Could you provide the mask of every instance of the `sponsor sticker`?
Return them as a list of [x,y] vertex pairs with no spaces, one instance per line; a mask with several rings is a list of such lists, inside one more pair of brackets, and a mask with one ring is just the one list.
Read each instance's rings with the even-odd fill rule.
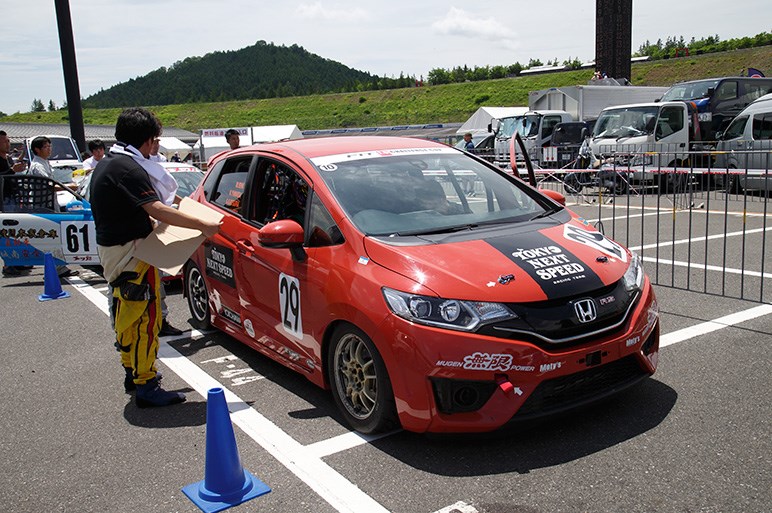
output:
[[605,237],[602,233],[595,231],[590,231],[582,229],[567,222],[564,226],[564,236],[565,238],[594,248],[612,257],[617,258],[623,262],[627,262],[627,253],[620,245]]
[[223,306],[221,311],[221,315],[232,322],[237,323],[235,324],[241,325],[241,319],[239,314],[228,308]]
[[245,330],[249,336],[253,338],[255,337],[255,333],[253,325],[250,319],[245,319],[243,325]]
[[232,249],[222,246],[212,244],[205,247],[206,275],[229,286],[235,288],[235,283],[233,267],[233,253]]
[[462,361],[458,361],[438,360],[435,365],[438,367],[461,368],[469,370],[496,371],[506,371],[531,372],[536,368],[531,365],[522,365],[513,363],[513,359],[512,355],[504,354],[492,354],[481,352],[476,352],[472,354],[465,356]]

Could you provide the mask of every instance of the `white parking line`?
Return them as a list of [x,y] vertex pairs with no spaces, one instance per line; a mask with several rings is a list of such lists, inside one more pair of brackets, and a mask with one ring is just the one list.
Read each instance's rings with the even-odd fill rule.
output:
[[729,274],[741,274],[747,276],[768,278],[772,278],[772,273],[763,273],[754,271],[710,265],[699,264],[682,261],[674,261],[666,259],[650,257],[644,257],[643,260],[647,262],[665,265],[670,265],[695,269],[721,272]]
[[670,333],[661,336],[660,341],[660,347],[664,347],[722,329],[750,320],[766,315],[772,314],[772,304],[764,304],[744,311],[738,312],[693,326],[689,327]]
[[350,432],[325,440],[308,445],[304,447],[304,451],[307,455],[311,455],[320,458],[350,449],[396,433],[401,431],[393,431],[386,433],[382,433],[375,435],[367,435],[356,432]]
[[436,511],[433,513],[479,513],[477,509],[470,505],[460,500],[459,502]]
[[[324,462],[316,454],[306,452],[306,448],[291,437],[208,374],[174,349],[164,339],[159,342],[158,358],[202,396],[206,399],[210,388],[223,388],[232,421],[278,461],[310,487],[323,499],[339,512],[352,513],[388,513],[388,510]],[[65,279],[104,313],[109,314],[107,298],[78,277],[71,277]],[[201,332],[194,329],[190,336],[202,336]]]
[[684,244],[691,242],[693,243],[708,240],[726,238],[768,231],[772,231],[772,225],[771,227],[744,230],[733,232],[716,234],[708,236],[703,236],[672,241],[668,241],[653,243],[641,246],[628,247],[632,251],[639,251],[642,249],[647,249],[659,247],[665,247]]

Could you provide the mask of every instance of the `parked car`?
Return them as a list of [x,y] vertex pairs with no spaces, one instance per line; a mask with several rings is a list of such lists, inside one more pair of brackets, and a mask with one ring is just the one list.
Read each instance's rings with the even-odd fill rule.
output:
[[720,136],[718,144],[717,168],[720,173],[723,168],[727,173],[716,175],[716,182],[719,187],[734,190],[736,186],[744,190],[757,190],[768,191],[772,190],[772,176],[770,172],[772,165],[772,93],[753,102],[740,113]]
[[16,266],[43,265],[45,253],[51,253],[57,266],[67,263],[94,265],[99,264],[94,223],[89,203],[76,193],[63,190],[58,193],[67,195],[64,208],[56,208],[57,188],[63,188],[62,184],[44,177],[18,174],[0,177],[0,195],[3,201],[0,211],[0,255],[5,265]]
[[178,189],[177,194],[182,197],[187,197],[195,190],[202,181],[204,177],[204,173],[196,166],[189,164],[177,162],[164,162],[160,164],[169,171],[175,179],[178,185]]
[[[77,182],[80,179],[75,172],[83,168],[83,165],[80,153],[75,142],[71,137],[58,135],[46,135],[51,141],[52,152],[49,158],[49,162],[53,170],[55,180],[64,184]],[[34,155],[31,148],[31,143],[35,136],[24,140],[23,154],[27,162],[31,162]]]
[[[416,432],[487,431],[513,421],[554,413],[602,398],[637,383],[656,370],[659,344],[658,312],[654,292],[636,256],[530,185],[457,149],[422,139],[394,137],[309,138],[240,148],[218,158],[191,198],[225,214],[220,233],[204,242],[185,266],[185,292],[195,326],[214,326],[330,391],[345,421],[365,434],[397,426]],[[473,173],[481,195],[465,197],[459,175]]]

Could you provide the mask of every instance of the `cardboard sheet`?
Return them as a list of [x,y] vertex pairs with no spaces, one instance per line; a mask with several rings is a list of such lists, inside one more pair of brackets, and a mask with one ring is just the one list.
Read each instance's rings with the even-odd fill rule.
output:
[[[199,230],[186,228],[160,223],[148,237],[138,244],[134,256],[139,259],[146,262],[171,275],[176,275],[191,255],[206,238]],[[218,222],[222,220],[223,214],[186,197],[182,199],[178,210],[198,218]]]

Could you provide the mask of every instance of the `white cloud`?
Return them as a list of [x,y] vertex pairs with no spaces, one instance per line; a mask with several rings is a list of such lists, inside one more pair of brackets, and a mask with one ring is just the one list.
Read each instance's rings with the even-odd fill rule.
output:
[[480,40],[493,42],[505,48],[514,49],[520,46],[517,40],[513,38],[514,31],[511,27],[507,27],[492,17],[485,18],[476,16],[462,9],[451,7],[445,17],[432,23],[432,28],[435,33],[442,35],[463,37],[474,42]]
[[302,3],[297,7],[296,12],[300,17],[308,19],[322,19],[327,21],[346,22],[352,22],[365,20],[369,17],[365,9],[357,8],[350,9],[337,5],[324,7],[321,1],[317,1],[312,3]]

